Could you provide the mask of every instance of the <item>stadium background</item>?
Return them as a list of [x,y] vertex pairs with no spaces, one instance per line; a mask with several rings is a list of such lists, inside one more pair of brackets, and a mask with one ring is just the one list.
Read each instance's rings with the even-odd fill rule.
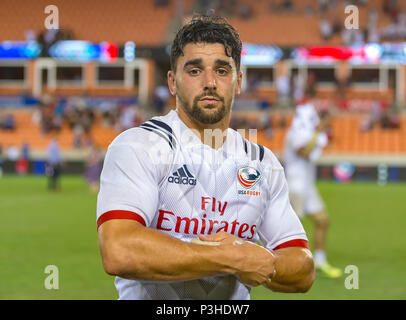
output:
[[[0,299],[116,299],[113,279],[103,272],[97,245],[95,218],[96,195],[85,181],[83,174],[89,164],[103,154],[114,137],[127,128],[138,125],[150,116],[167,112],[175,103],[166,88],[166,73],[169,68],[169,46],[177,29],[195,13],[223,15],[239,32],[244,45],[243,55],[244,91],[235,102],[232,121],[233,128],[258,129],[258,141],[280,155],[284,136],[291,120],[295,104],[307,90],[315,93],[313,101],[319,110],[329,110],[333,116],[329,144],[318,164],[319,187],[328,207],[331,223],[327,248],[330,260],[339,267],[356,266],[359,271],[359,289],[347,289],[344,282],[351,272],[339,279],[331,280],[318,275],[310,293],[295,295],[275,294],[256,287],[252,294],[252,299],[404,299],[406,284],[403,274],[406,266],[402,228],[405,224],[406,160],[406,118],[404,114],[406,101],[406,1],[366,0],[353,1],[291,0],[236,0],[222,1],[176,0],[56,1],[2,0],[0,4],[0,162],[3,171],[0,180],[0,279]],[[48,145],[56,138],[62,154],[63,164],[60,191],[50,191],[47,187],[46,167]],[[59,271],[59,290],[47,290],[44,286],[47,265],[56,265]],[[344,9],[352,3],[359,9],[359,29],[347,30],[343,25],[349,15]],[[46,29],[44,22],[54,11],[44,11],[51,3],[58,9],[59,30]],[[311,225],[305,219],[304,224],[311,240]]]

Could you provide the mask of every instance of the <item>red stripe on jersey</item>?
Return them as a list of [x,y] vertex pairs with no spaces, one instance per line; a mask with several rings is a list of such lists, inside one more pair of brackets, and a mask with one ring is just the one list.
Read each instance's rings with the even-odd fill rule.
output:
[[273,250],[276,250],[284,248],[293,247],[302,247],[310,250],[309,246],[307,241],[302,239],[294,239],[296,240],[291,240],[283,243],[274,248]]
[[100,225],[107,221],[114,219],[124,219],[135,220],[142,224],[142,225],[146,226],[146,224],[144,220],[141,216],[136,213],[130,211],[118,210],[112,210],[114,211],[109,211],[103,214],[98,218],[97,223],[97,230],[100,226]]

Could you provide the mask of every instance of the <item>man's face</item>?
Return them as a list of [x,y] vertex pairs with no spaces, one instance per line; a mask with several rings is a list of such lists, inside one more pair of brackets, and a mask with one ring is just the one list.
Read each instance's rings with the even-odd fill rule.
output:
[[224,118],[230,111],[234,100],[234,96],[240,94],[242,76],[241,72],[237,72],[235,63],[233,59],[225,54],[225,49],[222,44],[198,43],[197,44],[189,43],[183,49],[184,55],[179,56],[176,65],[176,72],[169,71],[168,76],[168,83],[171,93],[176,96],[178,106],[193,119],[202,124],[215,124]]

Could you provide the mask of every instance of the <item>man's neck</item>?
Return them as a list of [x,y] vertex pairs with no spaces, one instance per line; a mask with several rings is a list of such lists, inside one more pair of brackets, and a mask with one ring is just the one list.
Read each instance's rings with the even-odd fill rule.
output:
[[202,143],[205,144],[214,149],[219,149],[224,143],[226,139],[227,135],[227,129],[229,128],[230,118],[231,112],[227,113],[225,117],[220,121],[214,124],[203,124],[197,121],[188,115],[181,107],[177,107],[176,110],[180,119],[182,120],[187,127],[193,131],[197,131],[199,134],[198,136]]

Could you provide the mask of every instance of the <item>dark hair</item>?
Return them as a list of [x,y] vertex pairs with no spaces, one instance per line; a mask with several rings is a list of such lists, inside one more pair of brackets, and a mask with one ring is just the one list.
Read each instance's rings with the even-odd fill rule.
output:
[[176,65],[178,57],[183,54],[183,48],[190,43],[219,43],[224,45],[226,55],[233,58],[233,59],[239,72],[240,66],[242,44],[238,33],[224,18],[211,16],[199,15],[193,17],[191,21],[185,25],[177,32],[171,48],[170,62],[172,71],[176,71]]

